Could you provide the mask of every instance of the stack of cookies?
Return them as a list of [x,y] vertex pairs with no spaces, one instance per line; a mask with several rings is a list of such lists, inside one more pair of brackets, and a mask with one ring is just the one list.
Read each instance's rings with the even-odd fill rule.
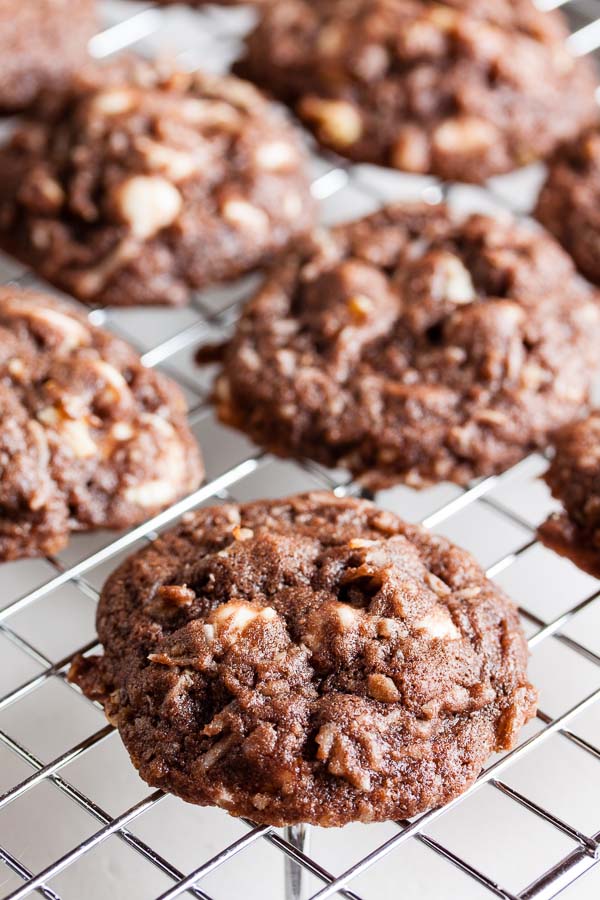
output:
[[[559,436],[547,481],[567,511],[541,528],[545,541],[600,572],[600,426],[597,412],[581,422],[599,366],[600,294],[589,281],[600,283],[600,143],[594,66],[570,54],[562,14],[540,12],[530,0],[263,0],[234,76],[214,76],[127,56],[100,67],[86,56],[86,41],[96,27],[92,0],[22,0],[0,19],[0,109],[24,114],[0,152],[0,247],[84,305],[186,305],[196,291],[260,268],[264,277],[222,350],[212,398],[219,417],[273,453],[347,469],[369,493],[402,481],[414,487],[499,474]],[[527,678],[527,647],[515,607],[468,553],[368,502],[321,493],[200,509],[122,564],[104,586],[96,618],[103,655],[76,659],[69,675],[88,697],[101,702],[145,781],[189,800],[274,825],[308,822],[327,826],[405,818],[449,801],[474,782],[490,754],[514,746],[521,726],[536,713],[536,692]],[[132,347],[92,324],[82,307],[9,286],[0,291],[0,560],[58,552],[74,531],[137,525],[197,490],[204,474],[201,453],[188,427],[184,397],[170,380],[144,367]],[[388,205],[362,220],[323,230],[309,178],[310,146],[322,154],[475,184],[533,161],[551,160],[535,215],[544,226],[506,216],[459,216],[442,204]]]

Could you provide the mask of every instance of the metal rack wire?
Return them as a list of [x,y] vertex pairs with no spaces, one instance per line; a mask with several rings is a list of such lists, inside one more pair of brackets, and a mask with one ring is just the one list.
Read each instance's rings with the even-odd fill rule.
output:
[[[163,793],[145,788],[133,804],[104,803],[102,780],[111,780],[114,769],[102,773],[102,758],[114,733],[66,681],[72,656],[95,648],[94,639],[72,644],[66,653],[46,646],[44,610],[75,590],[76,605],[96,601],[101,580],[119,556],[154,538],[159,531],[199,504],[323,486],[341,495],[359,491],[344,473],[332,473],[310,463],[280,463],[216,424],[206,403],[207,380],[186,363],[195,346],[227,331],[250,284],[198,294],[189,310],[167,314],[93,310],[89,316],[139,345],[145,365],[163,367],[182,384],[191,401],[190,420],[203,445],[208,464],[208,481],[196,492],[127,534],[75,539],[71,549],[40,564],[22,563],[0,582],[0,662],[5,654],[27,673],[0,690],[0,795],[0,892],[5,871],[11,900],[37,893],[52,900],[87,897],[91,879],[60,879],[108,843],[114,864],[118,842],[156,873],[135,896],[169,899],[187,894],[204,899],[239,896],[231,886],[229,863],[247,868],[249,856],[268,846],[271,863],[260,870],[261,883],[247,882],[245,896],[301,898],[308,890],[313,900],[339,895],[356,900],[385,896],[403,878],[403,895],[409,896],[412,857],[421,850],[443,880],[454,870],[460,872],[460,888],[426,888],[414,897],[494,896],[510,900],[550,900],[600,862],[600,805],[594,805],[593,789],[600,784],[600,717],[589,727],[581,724],[586,715],[600,713],[600,646],[587,632],[588,615],[594,613],[600,633],[600,585],[557,558],[541,557],[534,526],[544,517],[548,499],[535,479],[543,460],[527,459],[502,476],[486,478],[465,489],[443,486],[418,497],[405,487],[373,498],[421,520],[426,527],[462,536],[484,558],[489,576],[506,583],[525,562],[529,567],[527,595],[520,608],[532,652],[551,644],[565,653],[567,677],[550,679],[553,686],[569,685],[559,704],[552,692],[543,697],[537,720],[513,751],[493,760],[465,795],[414,820],[368,827],[350,854],[345,846],[331,867],[324,852],[311,852],[309,829],[303,826],[280,830],[247,822],[212,848],[207,838],[199,855],[187,854],[185,868],[143,836],[139,826],[162,803],[164,830],[177,829],[175,800],[167,809]],[[548,852],[524,882],[498,876],[496,866],[455,839],[463,810],[486,786],[523,818],[518,853],[532,854],[538,825],[544,826]],[[389,194],[388,174],[318,158],[313,191],[332,211],[359,214]],[[91,42],[97,57],[155,38],[178,13],[116,2],[104,3],[112,23]],[[76,811],[87,819],[82,840],[68,840],[62,852],[38,855],[14,844],[15,822],[32,830],[42,809],[35,796],[47,785],[65,802],[60,815],[52,814],[51,828],[61,835]],[[39,752],[36,725],[25,709],[46,691],[57,682],[81,702],[58,722],[60,752]],[[245,19],[219,9],[192,14],[218,68],[235,54]],[[554,760],[549,800],[539,801],[527,784],[518,788],[512,775],[526,758],[539,759],[540,747],[558,741],[577,757],[568,766]],[[600,42],[600,21],[591,2],[571,0],[575,29],[570,43],[577,53],[591,52]],[[401,192],[434,202],[461,189],[398,175]],[[574,775],[581,768],[587,773],[584,787],[585,825],[555,800],[559,783],[567,786],[561,798],[577,791]],[[567,596],[561,587],[560,603],[545,603],[534,591],[552,591],[546,569],[560,565]],[[73,767],[95,753],[99,781],[84,791]],[[94,896],[134,897],[135,877],[126,883],[108,878]],[[502,206],[512,206],[505,182],[497,181],[478,197]],[[33,275],[6,260],[0,280],[36,285]],[[194,810],[210,832],[217,811]],[[400,861],[381,881],[374,878],[387,859]],[[491,817],[476,807],[476,826],[488,831]],[[197,46],[181,50],[182,59],[193,65]],[[10,812],[33,796],[35,800],[11,819]],[[585,677],[575,679],[575,659],[585,667]],[[285,878],[272,860],[279,858],[285,862]],[[546,9],[564,4],[552,0],[539,1]],[[502,842],[490,832],[489,840],[498,850]],[[436,823],[451,823],[440,833]],[[77,721],[76,739],[68,739]],[[214,894],[215,875],[222,875]],[[481,532],[481,521],[493,523]]]

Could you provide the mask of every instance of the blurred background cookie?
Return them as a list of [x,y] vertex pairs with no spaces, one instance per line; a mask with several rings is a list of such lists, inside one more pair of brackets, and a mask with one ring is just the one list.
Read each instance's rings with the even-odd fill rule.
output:
[[67,542],[70,532],[100,528],[123,528],[142,521],[198,487],[204,473],[199,451],[186,422],[186,404],[179,387],[159,373],[143,367],[136,353],[126,343],[93,325],[69,305],[40,294],[4,286],[0,292],[0,560],[58,552]]
[[555,435],[554,444],[555,454],[545,477],[554,497],[562,503],[564,512],[551,515],[539,528],[538,533],[543,542],[556,551],[566,556],[596,577],[600,577],[600,411],[595,410],[587,417],[562,429]]
[[1,0],[0,10],[0,112],[11,112],[23,109],[35,101],[41,89],[62,89],[82,64],[88,60],[87,43],[97,29],[95,0]]
[[109,67],[86,88],[80,83],[51,116],[26,123],[0,152],[0,242],[46,278],[86,302],[112,305],[183,304],[193,290],[214,282],[232,278],[256,267],[313,223],[315,212],[309,189],[306,153],[292,126],[251,85],[234,78],[170,71],[144,64]]
[[282,0],[269,6],[247,41],[246,52],[236,69],[291,105],[323,145],[353,160],[377,163],[417,173],[432,173],[446,179],[476,182],[548,155],[560,141],[575,134],[598,114],[594,94],[597,79],[591,62],[574,59],[564,45],[568,32],[560,12],[539,12],[530,0],[456,0],[442,5],[406,0]]
[[550,163],[548,176],[542,188],[535,213],[537,217],[558,239],[573,258],[583,274],[593,282],[600,284],[600,126],[596,125],[574,141],[564,145],[559,149]]

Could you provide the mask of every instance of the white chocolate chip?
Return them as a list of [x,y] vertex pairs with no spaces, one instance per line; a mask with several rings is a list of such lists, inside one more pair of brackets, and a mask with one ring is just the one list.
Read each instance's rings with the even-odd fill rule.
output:
[[436,5],[429,10],[428,15],[429,20],[442,30],[448,30],[453,28],[459,20],[459,12],[444,6]]
[[268,171],[281,171],[292,167],[296,162],[298,157],[295,149],[291,143],[283,140],[277,140],[259,145],[256,151],[255,158],[257,165],[262,169]]
[[231,603],[220,605],[213,614],[213,622],[219,627],[225,627],[230,624],[236,627],[242,628],[249,622],[254,620],[258,616],[258,611],[241,604]]
[[224,737],[218,742],[199,759],[198,764],[204,770],[206,770],[213,766],[229,749],[236,740],[235,736],[230,734]]
[[319,749],[317,752],[317,758],[323,760],[327,759],[332,749],[334,741],[337,731],[332,724],[325,724],[320,729],[315,739]]
[[150,168],[160,171],[173,182],[177,183],[186,179],[198,171],[198,164],[193,155],[154,141],[144,136],[137,140],[136,145],[143,155],[146,163]]
[[416,623],[414,627],[417,631],[422,632],[430,639],[440,639],[450,641],[460,639],[460,632],[455,626],[447,609],[441,606],[435,606],[428,614]]
[[254,807],[262,811],[267,807],[269,803],[271,798],[266,794],[256,793],[252,798],[252,802]]
[[140,416],[140,420],[147,426],[156,430],[166,437],[175,438],[176,434],[174,428],[169,422],[159,415],[150,413],[144,413]]
[[372,698],[382,702],[397,702],[400,698],[400,692],[392,679],[388,676],[378,673],[368,675],[367,682],[367,686],[369,694]]
[[363,548],[370,547],[376,544],[376,541],[367,539],[359,538],[353,538],[348,542],[348,546],[352,549],[359,549]]
[[256,233],[262,235],[266,233],[269,227],[269,219],[266,213],[259,208],[242,199],[229,199],[223,204],[222,213],[226,221],[233,226],[242,230]]
[[564,75],[571,72],[575,65],[575,58],[568,50],[566,46],[561,45],[555,48],[552,54],[552,61],[558,73]]
[[77,458],[84,459],[95,456],[98,451],[97,445],[91,436],[88,424],[83,419],[71,420],[55,407],[51,406],[38,411],[37,419],[47,427],[56,432]]
[[438,152],[467,155],[483,151],[493,146],[498,139],[498,132],[495,126],[480,118],[469,116],[459,116],[445,120],[436,128],[433,134],[433,145]]
[[57,428],[60,424],[63,418],[56,407],[51,406],[40,410],[37,414],[37,419],[44,424],[53,428]]
[[328,770],[333,775],[344,778],[359,790],[368,791],[371,785],[370,773],[358,765],[353,759],[353,747],[351,739],[343,733],[339,727],[330,723],[325,723],[319,730],[315,738],[318,748],[316,755],[318,760],[326,762]]
[[134,236],[141,240],[147,240],[163,229],[173,224],[182,210],[183,201],[181,194],[171,182],[158,175],[146,176],[138,175],[130,178],[121,184],[116,193],[116,202],[117,208],[124,221],[129,225]]
[[367,319],[370,313],[372,313],[374,306],[373,301],[367,296],[363,294],[353,294],[348,300],[348,309],[353,316],[360,321]]
[[421,56],[438,51],[442,48],[444,39],[443,30],[437,25],[425,18],[417,19],[411,24],[404,28],[401,34],[402,48],[405,53],[407,52],[414,57]]
[[165,479],[154,479],[128,488],[125,493],[125,499],[131,504],[145,508],[150,508],[166,506],[171,501],[175,495],[175,487],[173,483]]
[[75,318],[56,310],[45,307],[39,307],[35,305],[30,305],[25,301],[21,301],[13,310],[17,313],[24,314],[29,318],[49,326],[54,332],[58,332],[63,337],[57,352],[65,353],[90,343],[90,331]]
[[425,580],[430,588],[439,596],[448,596],[451,592],[450,587],[441,579],[433,573],[429,572],[425,575]]
[[294,191],[288,191],[283,195],[282,202],[282,211],[285,217],[290,220],[294,220],[301,216],[304,206],[304,202],[300,194]]
[[119,268],[130,261],[138,251],[138,246],[136,241],[130,237],[123,239],[96,267],[81,270],[73,279],[73,284],[78,295],[85,298],[92,297],[101,291],[112,276]]
[[454,592],[454,598],[457,600],[465,600],[474,599],[481,594],[481,587],[473,586]]
[[355,628],[361,616],[360,612],[353,607],[343,603],[338,603],[335,610],[338,619],[341,625],[344,629],[348,629]]
[[231,400],[231,386],[229,380],[226,376],[221,376],[215,381],[214,392],[216,400],[221,404],[229,404]]
[[470,702],[470,695],[468,689],[461,685],[455,684],[444,699],[444,707],[453,711],[461,711],[467,708]]
[[293,351],[282,349],[275,352],[279,370],[288,377],[292,377],[296,373],[297,363],[296,356]]
[[39,250],[47,250],[51,244],[52,240],[52,232],[50,223],[43,220],[36,221],[34,220],[31,227],[31,238],[33,246]]
[[129,387],[125,379],[120,372],[111,365],[102,360],[98,359],[93,362],[93,366],[108,386],[107,392],[115,403],[121,400],[125,395],[129,394]]
[[215,637],[215,629],[213,625],[209,624],[205,624],[202,629],[205,637],[208,642],[212,642]]
[[475,417],[478,423],[479,422],[490,425],[497,425],[501,426],[506,425],[509,420],[508,415],[498,410],[490,409],[486,409],[478,412]]
[[10,375],[16,378],[20,378],[24,373],[25,369],[24,364],[22,360],[18,358],[12,358],[8,363],[7,367]]
[[114,439],[121,442],[131,439],[135,433],[130,424],[123,422],[117,422],[112,427],[111,434]]
[[215,100],[184,98],[178,107],[181,115],[190,124],[207,126],[214,125],[232,125],[240,122],[240,113],[228,103]]
[[243,362],[244,366],[253,371],[258,371],[261,366],[261,360],[257,352],[252,348],[248,346],[243,346],[239,352],[240,361]]
[[421,173],[428,171],[430,163],[429,141],[424,133],[419,129],[413,126],[405,126],[398,135],[391,152],[391,162],[394,167],[408,172]]
[[92,104],[92,109],[96,112],[106,116],[118,115],[129,111],[133,108],[136,98],[135,93],[127,88],[115,88],[100,92],[94,98]]
[[435,289],[440,298],[455,304],[460,305],[471,303],[476,297],[474,286],[470,273],[462,262],[460,258],[450,253],[445,253],[443,257],[438,264],[435,275]]
[[521,382],[525,388],[532,390],[537,390],[544,384],[546,384],[552,380],[552,376],[549,370],[543,368],[535,363],[531,362],[524,365],[521,371]]
[[256,88],[247,81],[234,77],[221,76],[219,79],[215,78],[213,82],[213,89],[230,104],[244,110],[251,110],[255,109],[257,104],[260,100],[260,95]]
[[248,625],[258,619],[265,621],[271,620],[278,615],[272,607],[257,608],[243,602],[229,602],[218,607],[211,615],[212,624],[219,631],[225,630],[240,633],[247,629]]
[[35,184],[36,189],[41,195],[46,204],[54,210],[59,210],[65,199],[65,193],[58,181],[48,176],[37,178]]
[[400,632],[400,625],[396,620],[383,617],[377,623],[377,632],[378,636],[388,639],[394,638]]
[[91,436],[88,425],[82,420],[66,420],[61,429],[61,434],[72,450],[76,457],[82,459],[91,458],[97,454],[98,448]]
[[341,147],[349,146],[355,143],[362,137],[363,131],[362,117],[356,107],[347,101],[322,99],[317,97],[308,97],[300,104],[300,113],[311,121],[315,122],[322,139]]
[[338,22],[333,22],[327,24],[319,30],[317,37],[317,48],[320,53],[324,55],[337,55],[342,49],[345,36],[345,32]]
[[154,467],[157,477],[152,480],[132,485],[125,492],[125,499],[131,503],[146,508],[165,506],[172,501],[179,491],[181,474],[185,471],[186,462],[183,447],[173,426],[159,415],[146,413],[140,415],[140,422],[147,428],[159,432],[162,438],[166,438],[166,442],[160,441],[161,454]]

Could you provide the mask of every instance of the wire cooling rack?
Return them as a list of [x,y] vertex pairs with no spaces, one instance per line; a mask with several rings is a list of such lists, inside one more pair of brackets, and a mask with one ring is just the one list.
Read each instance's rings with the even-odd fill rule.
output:
[[[493,758],[475,785],[460,798],[415,820],[340,829],[272,828],[234,819],[219,810],[196,808],[147,788],[136,775],[116,734],[98,709],[65,680],[74,653],[94,650],[94,611],[101,583],[117,562],[199,504],[265,497],[325,486],[342,495],[359,491],[344,472],[331,472],[309,463],[283,462],[259,451],[242,436],[219,425],[205,400],[212,375],[193,366],[195,346],[224,337],[256,280],[251,277],[235,285],[204,292],[185,310],[93,310],[89,316],[137,345],[147,366],[158,366],[180,382],[190,401],[190,422],[203,447],[208,471],[206,483],[193,494],[126,535],[104,533],[75,537],[67,550],[56,557],[0,566],[0,862],[0,893],[15,900],[35,892],[51,900],[173,898],[190,894],[203,900],[276,900],[340,896],[360,900],[397,896],[407,900],[468,900],[492,896],[513,900],[547,900],[564,891],[569,900],[600,898],[600,766],[600,584],[535,542],[535,527],[555,505],[539,477],[547,462],[533,455],[501,476],[484,479],[465,489],[445,484],[417,493],[403,486],[375,495],[375,501],[448,536],[472,550],[494,578],[518,601],[532,654],[531,677],[541,690],[541,709],[512,752]],[[447,200],[462,208],[528,210],[541,176],[540,167],[491,180],[486,189],[446,185],[369,166],[351,166],[315,154],[313,187],[327,221],[352,218],[376,208],[385,199]],[[106,28],[92,40],[91,51],[101,58],[128,46],[150,54],[167,47],[183,65],[226,69],[239,50],[240,40],[253,18],[248,10],[157,8],[118,1],[102,3]],[[594,3],[574,0],[566,5],[573,21],[572,48],[578,53],[592,52],[600,42],[600,23]],[[0,281],[38,285],[32,273],[5,257],[0,264]]]

